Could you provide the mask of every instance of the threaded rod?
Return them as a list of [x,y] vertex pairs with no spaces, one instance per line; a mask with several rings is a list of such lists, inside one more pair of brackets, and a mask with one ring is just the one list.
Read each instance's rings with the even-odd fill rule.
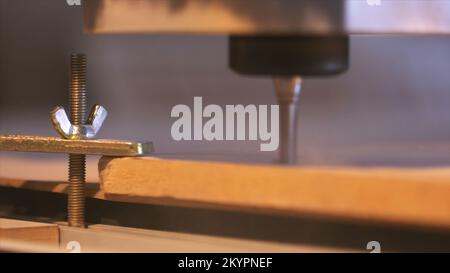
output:
[[[86,165],[86,156],[78,154],[69,154],[69,180],[68,203],[68,222],[69,226],[78,227],[85,227],[85,187]],[[70,71],[70,93],[69,97],[70,109],[70,120],[73,125],[84,125],[86,120],[86,59],[85,55],[79,54],[71,54]]]

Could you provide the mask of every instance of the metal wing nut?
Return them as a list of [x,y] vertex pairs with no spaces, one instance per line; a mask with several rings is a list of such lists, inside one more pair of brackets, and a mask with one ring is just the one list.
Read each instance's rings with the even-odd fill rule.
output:
[[65,139],[90,139],[94,138],[100,129],[108,114],[106,110],[103,106],[99,105],[94,105],[92,108],[86,123],[85,125],[73,125],[70,121],[66,112],[64,108],[60,106],[56,107],[50,114],[51,120],[54,127],[58,133],[60,135]]

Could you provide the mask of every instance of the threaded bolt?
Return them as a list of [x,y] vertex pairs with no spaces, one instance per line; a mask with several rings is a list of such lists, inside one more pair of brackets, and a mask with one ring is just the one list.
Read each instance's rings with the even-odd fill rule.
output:
[[[69,154],[69,179],[68,202],[68,225],[74,227],[85,227],[85,188],[86,166],[86,156],[79,154]],[[82,54],[71,54],[70,71],[70,120],[73,125],[85,125],[86,119],[86,64],[86,57]]]

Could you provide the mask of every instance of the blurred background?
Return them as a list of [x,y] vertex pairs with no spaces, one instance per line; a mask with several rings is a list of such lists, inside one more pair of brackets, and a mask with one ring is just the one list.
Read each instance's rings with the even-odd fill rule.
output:
[[[88,58],[88,104],[99,103],[108,108],[109,116],[98,137],[109,138],[154,141],[157,156],[262,163],[276,163],[277,152],[260,152],[258,141],[173,141],[169,130],[174,120],[170,118],[171,107],[178,104],[193,105],[193,96],[202,96],[204,104],[276,104],[272,81],[268,78],[254,78],[237,75],[228,68],[228,38],[223,36],[117,35],[95,35],[83,33],[82,8],[68,5],[65,1],[0,0],[0,134],[57,135],[49,119],[49,111],[56,105],[68,106],[68,71],[69,57],[72,52],[85,53]],[[342,166],[442,166],[450,164],[450,38],[435,36],[352,36],[351,41],[350,69],[346,74],[330,78],[306,78],[301,97],[297,151],[299,165]],[[59,175],[65,177],[66,168],[55,168],[55,173],[41,170],[51,162],[64,164],[65,156],[0,153],[0,176],[35,176],[40,172],[47,180]],[[91,179],[95,179],[95,157],[92,162]]]

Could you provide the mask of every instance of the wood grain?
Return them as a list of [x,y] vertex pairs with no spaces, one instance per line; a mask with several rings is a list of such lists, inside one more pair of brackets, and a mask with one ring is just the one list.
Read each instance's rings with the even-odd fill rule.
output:
[[150,158],[103,158],[100,162],[101,187],[106,199],[119,201],[190,206],[211,207],[238,210],[254,210],[265,213],[277,213],[293,215],[315,215],[323,217],[332,217],[369,222],[380,222],[446,228],[450,228],[450,168],[399,169],[313,168],[294,168],[169,160],[162,160]]

